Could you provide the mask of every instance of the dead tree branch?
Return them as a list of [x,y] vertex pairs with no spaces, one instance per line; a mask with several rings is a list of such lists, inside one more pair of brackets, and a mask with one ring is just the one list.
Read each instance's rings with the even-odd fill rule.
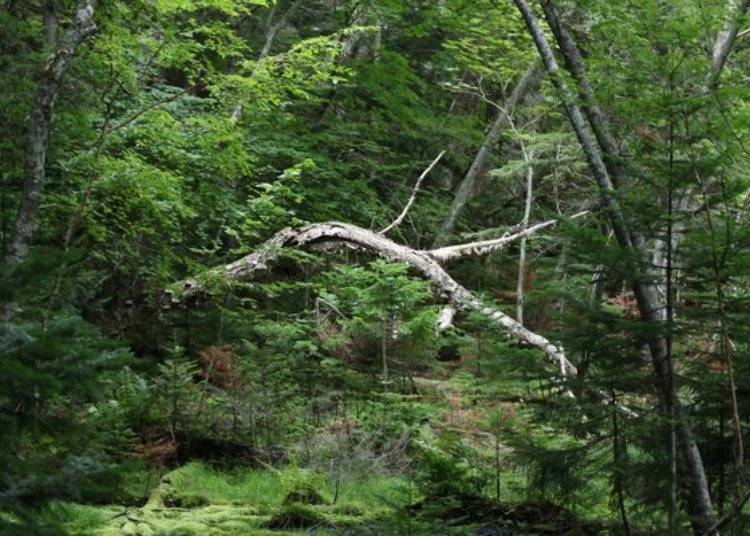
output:
[[446,151],[442,150],[426,169],[422,172],[415,185],[411,195],[404,208],[397,218],[385,228],[378,233],[383,235],[400,225],[415,201],[422,183],[425,178],[443,157]]

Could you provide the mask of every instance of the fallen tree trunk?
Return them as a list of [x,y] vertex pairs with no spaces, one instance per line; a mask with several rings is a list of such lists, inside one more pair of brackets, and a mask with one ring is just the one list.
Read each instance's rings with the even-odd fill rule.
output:
[[[339,222],[315,223],[301,228],[287,228],[279,232],[254,252],[230,264],[216,269],[214,275],[222,275],[233,281],[249,281],[259,272],[266,270],[269,264],[277,258],[283,248],[301,248],[309,246],[330,243],[348,244],[363,249],[390,260],[405,263],[431,281],[437,293],[450,305],[459,310],[472,310],[479,313],[517,339],[544,352],[550,362],[560,369],[562,376],[576,375],[577,369],[566,357],[562,350],[546,338],[524,327],[514,319],[496,308],[484,303],[472,293],[453,279],[432,255],[430,251],[420,251],[397,243],[376,232],[353,225]],[[168,305],[205,290],[205,285],[195,278],[190,278],[179,283],[175,289],[167,291]],[[467,246],[467,251],[474,250]]]
[[[514,338],[542,351],[546,357],[559,371],[559,380],[578,377],[577,367],[567,359],[563,349],[545,337],[526,328],[517,321],[497,308],[487,304],[453,279],[440,264],[439,250],[417,250],[397,243],[379,233],[350,224],[338,222],[323,222],[296,228],[285,228],[277,233],[254,252],[234,262],[211,270],[204,281],[210,280],[217,276],[233,281],[247,282],[269,268],[269,264],[276,260],[285,248],[325,247],[338,244],[358,248],[392,261],[405,263],[431,281],[435,290],[447,303],[439,316],[436,329],[439,334],[449,328],[456,312],[461,310],[477,312]],[[164,291],[163,306],[168,308],[190,297],[207,291],[207,284],[198,278],[188,278],[176,284],[173,288]],[[551,220],[499,240],[489,248],[482,248],[481,252],[495,251],[516,239],[529,236],[536,231],[553,225],[557,221]],[[610,404],[612,397],[598,390],[586,391],[601,403]],[[462,248],[462,255],[476,255],[478,250],[475,243],[451,247]],[[630,418],[638,417],[637,413],[626,407],[618,404],[617,409]],[[570,389],[563,387],[562,393],[569,398],[576,398]],[[456,259],[460,254],[449,255],[446,260]]]

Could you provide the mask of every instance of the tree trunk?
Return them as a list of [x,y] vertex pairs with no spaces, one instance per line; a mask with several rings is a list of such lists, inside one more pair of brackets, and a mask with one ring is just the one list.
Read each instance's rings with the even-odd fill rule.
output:
[[53,0],[45,0],[43,7],[43,15],[46,37],[47,45],[50,53],[54,50],[57,40],[57,23],[58,25],[55,1]]
[[605,115],[597,103],[593,90],[586,76],[586,69],[581,53],[571,35],[563,25],[558,11],[554,3],[550,0],[542,0],[541,5],[547,22],[561,51],[566,67],[571,74],[578,90],[581,107],[602,150],[604,159],[613,181],[616,187],[624,180],[624,172],[619,163],[619,149],[616,142],[609,129]]
[[[14,233],[6,259],[11,269],[21,263],[27,256],[36,229],[39,205],[46,181],[46,163],[48,140],[54,106],[60,90],[62,82],[79,45],[97,30],[94,19],[95,0],[82,0],[77,4],[74,21],[56,44],[48,59],[41,76],[30,114],[29,136],[25,162],[25,178]],[[3,319],[8,322],[15,315],[15,303],[4,304]]]
[[342,44],[339,59],[339,64],[346,64],[357,58],[370,58],[374,60],[378,57],[381,45],[381,25],[374,15],[372,7],[364,3],[360,3],[355,9],[349,22],[350,26],[357,27],[372,25],[376,27],[374,39],[369,39],[366,33],[358,29],[353,29],[345,39]]
[[502,110],[498,110],[497,116],[492,126],[488,132],[469,169],[457,188],[449,211],[433,243],[433,248],[441,247],[448,243],[456,225],[457,220],[471,196],[477,181],[483,172],[504,129],[508,128],[509,113],[511,117],[518,105],[536,86],[540,79],[541,70],[536,62],[531,65],[515,87]]
[[19,263],[26,257],[36,227],[38,207],[46,180],[45,168],[49,133],[53,110],[64,77],[77,48],[85,39],[97,30],[93,19],[95,2],[91,0],[85,0],[78,3],[74,21],[47,60],[47,64],[41,76],[31,112],[28,145],[25,164],[25,181],[13,239],[9,249],[8,260],[12,263]]
[[[666,319],[664,304],[655,285],[649,282],[643,271],[646,264],[640,239],[634,241],[632,230],[626,221],[624,213],[616,196],[616,190],[602,155],[603,146],[597,144],[591,133],[590,127],[563,79],[553,52],[536,17],[526,0],[514,0],[528,28],[581,146],[604,199],[615,236],[621,247],[631,252],[634,259],[633,265],[634,277],[631,283],[635,294],[642,321],[655,326],[662,326]],[[699,531],[709,528],[716,522],[712,505],[703,461],[672,385],[666,340],[663,336],[656,336],[648,343],[662,410],[666,410],[674,400],[674,410],[686,471],[690,478],[691,490],[691,510],[694,528]],[[548,0],[543,0],[543,9],[548,10],[551,4]]]
[[[296,0],[290,6],[286,12],[282,15],[278,21],[273,21],[278,4],[274,4],[268,17],[266,34],[263,46],[258,56],[256,65],[253,71],[252,75],[256,74],[259,68],[272,49],[273,43],[277,34],[287,23],[288,18],[299,6],[302,0]],[[242,104],[237,104],[234,108],[231,115],[231,119],[236,122],[241,118],[243,109]]]
[[712,50],[711,65],[711,69],[708,80],[709,87],[715,88],[718,83],[720,77],[738,33],[738,19],[746,14],[750,5],[750,0],[729,0],[729,7],[726,21],[724,26],[717,36]]
[[[526,262],[526,248],[527,238],[523,237],[520,242],[519,251],[516,304],[517,311],[516,318],[519,323],[523,325],[525,276]],[[526,172],[525,201],[522,223],[523,230],[528,228],[530,214],[533,197],[533,186],[534,170],[531,161],[533,155],[524,147],[522,147],[523,155],[528,167]]]
[[[614,468],[613,483],[613,491],[616,497],[618,507],[624,531],[627,536],[631,536],[631,530],[626,508],[625,503],[625,496],[623,478],[624,472],[622,466],[624,462],[623,457],[627,455],[627,450],[624,441],[621,437],[620,428],[617,413],[613,408],[611,415],[612,419],[613,441],[613,464]],[[610,390],[614,407],[616,401],[614,388]]]

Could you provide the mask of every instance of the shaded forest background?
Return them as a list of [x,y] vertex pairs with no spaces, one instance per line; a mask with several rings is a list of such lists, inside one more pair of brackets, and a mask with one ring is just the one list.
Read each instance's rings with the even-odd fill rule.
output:
[[[742,534],[748,530],[747,425],[750,408],[750,224],[749,2],[541,0],[277,0],[4,0],[0,11],[0,245],[3,260],[0,284],[0,533],[5,534],[230,535],[314,531],[324,534]],[[247,268],[262,252],[262,266]]]

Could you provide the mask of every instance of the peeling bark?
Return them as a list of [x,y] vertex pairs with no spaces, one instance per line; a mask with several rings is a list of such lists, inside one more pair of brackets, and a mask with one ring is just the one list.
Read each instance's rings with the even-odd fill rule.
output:
[[453,320],[457,312],[456,308],[451,305],[449,305],[440,310],[438,317],[435,330],[436,334],[441,334],[448,330],[452,326]]

